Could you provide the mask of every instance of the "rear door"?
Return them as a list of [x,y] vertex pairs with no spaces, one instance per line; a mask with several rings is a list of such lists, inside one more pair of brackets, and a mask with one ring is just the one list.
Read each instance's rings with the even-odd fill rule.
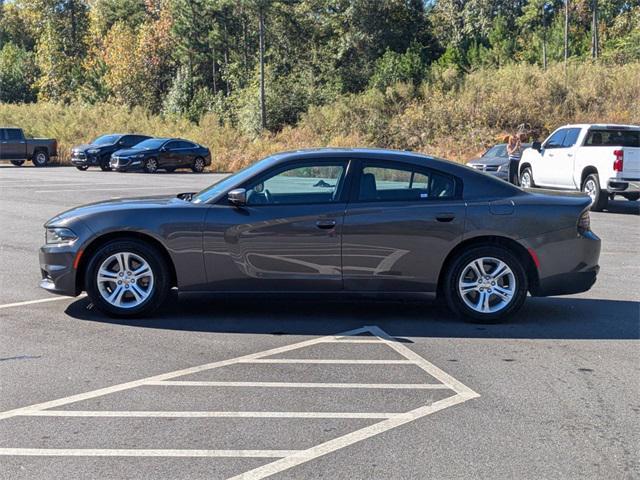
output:
[[191,167],[195,158],[196,145],[190,142],[186,141],[179,141],[178,144],[176,154],[176,160],[181,167]]
[[342,159],[315,159],[295,161],[276,167],[243,185],[247,193],[247,204],[239,207],[229,204],[226,198],[211,206],[205,221],[204,246],[209,289],[216,291],[336,291],[342,289],[341,252],[341,237],[346,201],[345,184],[349,162]]
[[343,232],[343,273],[345,290],[358,291],[399,291],[430,292],[435,291],[441,267],[451,248],[462,238],[466,211],[466,207],[461,195],[461,180],[444,173],[424,167],[395,161],[362,160],[357,170],[357,176],[345,217]]
[[20,129],[10,128],[4,129],[4,136],[0,136],[0,157],[6,159],[26,159],[26,141],[22,132]]

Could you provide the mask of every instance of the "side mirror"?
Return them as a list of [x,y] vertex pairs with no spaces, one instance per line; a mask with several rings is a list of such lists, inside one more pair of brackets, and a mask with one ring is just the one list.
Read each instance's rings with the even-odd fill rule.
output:
[[168,148],[164,146],[162,147],[161,147],[159,151],[161,152],[165,152],[168,151]]
[[542,149],[542,145],[541,142],[537,141],[536,141],[532,143],[532,148],[538,151],[539,153]]
[[246,190],[242,188],[231,190],[228,194],[228,199],[230,203],[236,206],[241,206],[246,204],[247,199]]

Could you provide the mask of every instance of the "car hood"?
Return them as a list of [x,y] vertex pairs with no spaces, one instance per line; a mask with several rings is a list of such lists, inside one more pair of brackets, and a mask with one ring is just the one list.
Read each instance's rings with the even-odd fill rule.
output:
[[137,154],[143,153],[144,154],[150,153],[157,152],[157,150],[151,149],[130,148],[126,149],[122,149],[118,150],[113,155],[125,157],[130,156]]
[[186,207],[195,205],[187,201],[179,199],[175,196],[154,196],[131,198],[115,199],[83,205],[66,211],[59,214],[49,220],[45,223],[45,227],[56,226],[65,226],[77,221],[85,219],[96,215],[112,213],[116,211],[131,210],[154,209],[173,205]]
[[471,160],[467,164],[479,164],[486,165],[497,166],[505,164],[509,162],[509,158],[499,157],[482,157]]
[[83,145],[79,145],[72,147],[72,151],[77,152],[84,152],[89,149],[92,148],[101,148],[90,144],[81,144]]

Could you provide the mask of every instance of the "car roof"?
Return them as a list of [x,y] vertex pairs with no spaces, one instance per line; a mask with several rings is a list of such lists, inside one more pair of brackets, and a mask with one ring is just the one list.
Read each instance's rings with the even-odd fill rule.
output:
[[557,129],[564,128],[587,128],[606,129],[611,128],[636,129],[640,129],[640,125],[623,124],[605,123],[601,123],[603,124],[597,123],[599,124],[573,124],[563,125]]

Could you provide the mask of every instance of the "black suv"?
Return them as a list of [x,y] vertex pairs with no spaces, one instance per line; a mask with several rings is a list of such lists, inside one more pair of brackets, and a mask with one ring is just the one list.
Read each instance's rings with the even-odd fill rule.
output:
[[130,148],[151,137],[145,135],[133,134],[107,134],[97,138],[89,144],[72,147],[71,163],[79,170],[85,171],[91,166],[98,166],[104,171],[111,171],[110,165],[111,155],[116,151],[125,148]]

